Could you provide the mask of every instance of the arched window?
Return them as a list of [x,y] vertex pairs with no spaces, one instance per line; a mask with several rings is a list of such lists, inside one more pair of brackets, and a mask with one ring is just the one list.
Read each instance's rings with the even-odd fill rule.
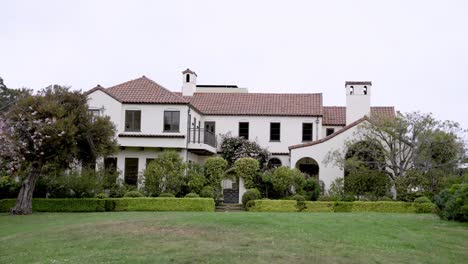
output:
[[368,93],[367,86],[364,86],[364,87],[363,91],[364,95],[368,95],[366,94]]
[[190,75],[188,74],[186,74],[186,82],[190,82]]
[[268,162],[268,168],[271,169],[282,166],[282,165],[281,161],[277,158],[271,158]]
[[350,86],[350,95],[353,95],[354,93],[354,87],[352,86]]

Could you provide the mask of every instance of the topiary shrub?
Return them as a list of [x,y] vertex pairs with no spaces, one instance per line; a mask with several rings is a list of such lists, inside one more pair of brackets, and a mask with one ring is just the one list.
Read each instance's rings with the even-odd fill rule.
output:
[[255,207],[255,200],[251,200],[247,202],[245,206],[245,209],[248,211],[250,211],[251,208]]
[[201,196],[196,193],[189,193],[185,195],[185,198],[198,198]]
[[200,196],[206,198],[214,198],[214,191],[213,187],[209,186],[205,186],[205,188],[204,186],[200,192]]
[[96,195],[96,198],[103,199],[108,198],[108,195],[105,193],[100,193]]
[[292,196],[291,195],[290,200],[295,200],[297,201],[297,205],[296,206],[299,212],[300,211],[301,211],[305,209],[305,202],[306,200],[304,196],[297,194]]
[[428,198],[424,196],[420,197],[419,197],[415,199],[414,198],[414,203],[420,203],[418,204],[427,203],[431,203],[431,200]]
[[261,198],[261,194],[259,190],[255,188],[251,188],[244,193],[242,197],[242,204],[243,204],[245,208],[247,203],[248,202],[252,200],[260,199]]
[[125,193],[124,197],[129,198],[145,197],[144,196],[144,195],[138,191],[130,191],[126,193]]
[[175,195],[171,193],[169,193],[165,192],[167,193],[162,193],[157,197],[175,197]]

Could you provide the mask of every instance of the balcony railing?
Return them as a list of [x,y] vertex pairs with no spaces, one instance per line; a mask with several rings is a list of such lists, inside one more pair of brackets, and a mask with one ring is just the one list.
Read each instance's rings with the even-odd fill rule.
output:
[[206,144],[215,148],[217,147],[217,136],[212,132],[203,128],[190,128],[189,130],[188,141],[189,143]]

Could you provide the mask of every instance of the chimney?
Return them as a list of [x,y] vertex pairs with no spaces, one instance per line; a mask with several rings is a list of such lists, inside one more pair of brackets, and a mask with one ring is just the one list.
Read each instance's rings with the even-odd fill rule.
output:
[[346,95],[346,125],[347,125],[365,116],[369,116],[371,107],[370,95],[371,95],[372,82],[368,81],[345,81]]
[[183,83],[182,90],[182,95],[185,96],[193,96],[193,95],[196,91],[196,82],[197,74],[189,69],[188,68],[182,72]]

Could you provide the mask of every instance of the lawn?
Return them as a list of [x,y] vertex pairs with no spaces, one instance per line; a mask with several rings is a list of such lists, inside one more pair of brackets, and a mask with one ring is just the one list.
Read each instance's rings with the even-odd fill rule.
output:
[[11,216],[0,213],[0,263],[164,263],[350,263],[468,263],[468,224],[441,221],[435,215],[367,213],[228,213],[174,212],[110,212],[106,213],[36,213],[31,216]]

